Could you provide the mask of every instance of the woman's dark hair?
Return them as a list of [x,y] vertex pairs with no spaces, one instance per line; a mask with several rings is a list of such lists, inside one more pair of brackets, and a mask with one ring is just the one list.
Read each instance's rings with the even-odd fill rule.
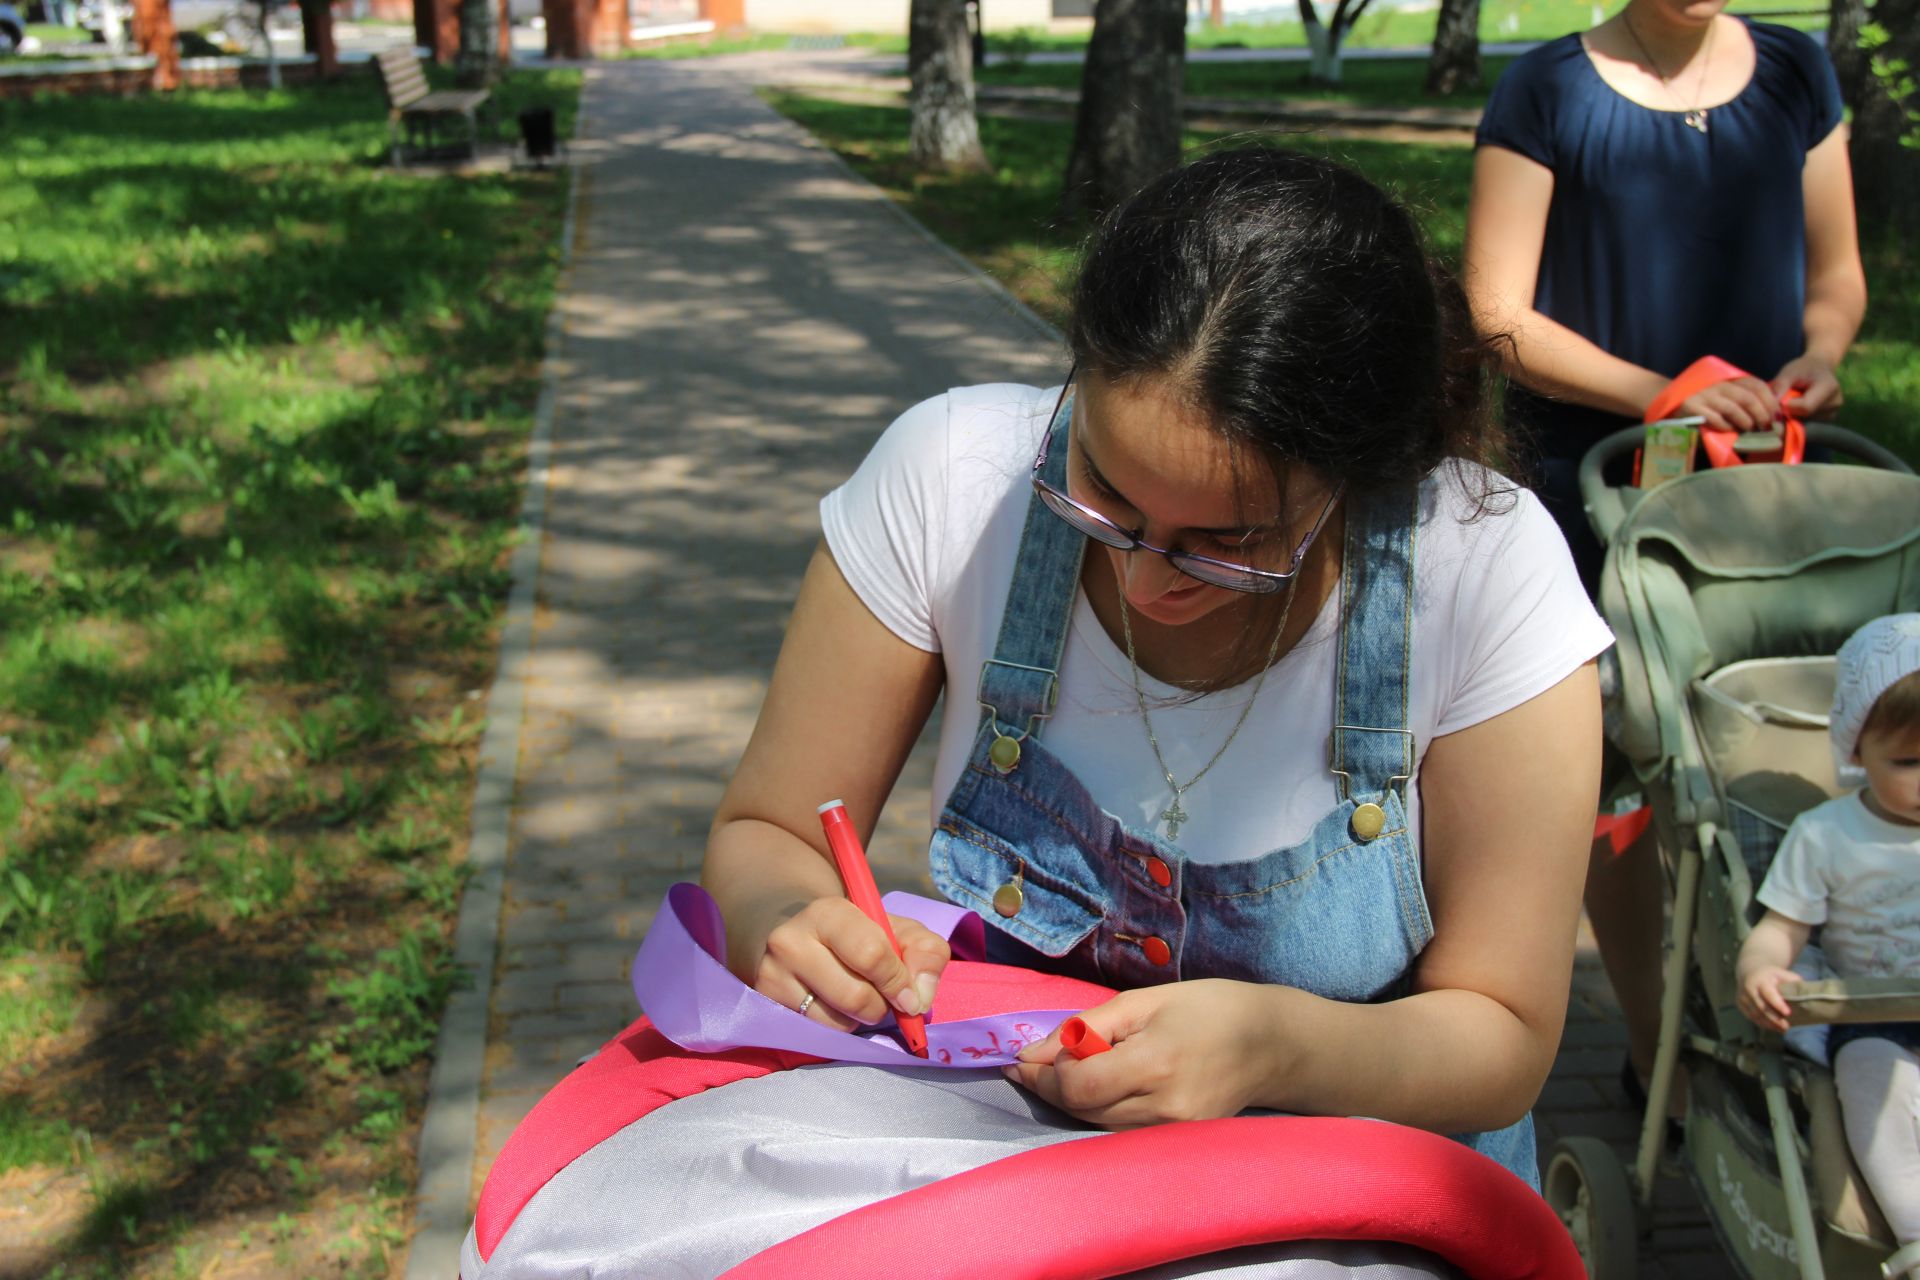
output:
[[1456,279],[1431,261],[1413,217],[1364,177],[1336,163],[1280,148],[1248,146],[1214,152],[1158,178],[1110,213],[1094,233],[1074,290],[1070,342],[1078,365],[1116,383],[1156,377],[1231,434],[1279,460],[1302,462],[1356,490],[1415,485],[1448,457],[1498,465],[1503,445],[1487,392],[1486,353]]

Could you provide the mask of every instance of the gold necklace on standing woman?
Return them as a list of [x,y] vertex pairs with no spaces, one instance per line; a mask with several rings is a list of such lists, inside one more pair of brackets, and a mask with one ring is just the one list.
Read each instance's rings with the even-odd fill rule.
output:
[[1686,125],[1704,135],[1709,129],[1708,117],[1709,109],[1703,105],[1705,84],[1710,67],[1714,35],[1718,25],[1717,19],[1710,25],[1706,39],[1701,68],[1696,84],[1693,107],[1686,110],[1684,101],[1674,90],[1671,82],[1635,29],[1628,11],[1623,9],[1620,16],[1629,35],[1670,98],[1685,111],[1683,119]]

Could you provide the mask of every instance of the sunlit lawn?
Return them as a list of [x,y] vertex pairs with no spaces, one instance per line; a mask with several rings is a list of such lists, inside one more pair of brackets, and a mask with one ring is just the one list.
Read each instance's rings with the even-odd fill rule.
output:
[[[1036,311],[1061,323],[1081,229],[1058,225],[1054,215],[1072,128],[1067,122],[982,116],[981,137],[995,169],[988,175],[932,178],[914,174],[907,160],[906,113],[899,108],[845,104],[792,94],[771,94],[769,100],[832,147],[936,233],[981,265]],[[1865,329],[1842,371],[1848,396],[1844,424],[1887,444],[1915,464],[1920,464],[1920,260],[1884,243],[1869,249],[1869,280],[1874,299]],[[1471,150],[1456,144],[1341,139],[1306,132],[1263,139],[1341,158],[1401,195],[1419,212],[1434,247],[1448,261],[1458,261],[1471,176]],[[1220,135],[1188,133],[1189,148],[1217,142]]]
[[[386,1275],[405,1230],[429,1053],[450,979],[447,942],[462,876],[473,761],[555,274],[565,182],[555,173],[441,179],[384,168],[385,108],[371,79],[299,91],[0,103],[0,543],[0,1208],[7,1275]],[[517,73],[498,90],[504,119],[534,100],[554,104],[570,130],[578,73]]]
[[[1306,62],[1257,61],[1231,62],[1188,60],[1185,66],[1185,92],[1193,98],[1307,99],[1358,106],[1418,106],[1477,107],[1483,105],[1492,83],[1512,58],[1486,57],[1481,86],[1437,99],[1424,94],[1425,59],[1351,59],[1344,61],[1341,84],[1334,88],[1308,82]],[[1018,67],[990,61],[977,78],[982,85],[1040,86],[1078,91],[1082,64],[1029,62]]]

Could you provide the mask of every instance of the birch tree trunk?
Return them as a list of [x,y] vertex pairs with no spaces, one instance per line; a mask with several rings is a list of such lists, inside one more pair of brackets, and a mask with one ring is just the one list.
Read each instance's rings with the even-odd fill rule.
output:
[[1186,0],[1097,0],[1083,73],[1073,141],[1062,194],[1061,213],[1067,219],[1103,213],[1179,161],[1182,123]]
[[1428,64],[1425,92],[1430,95],[1446,96],[1465,88],[1480,86],[1482,77],[1481,52],[1478,31],[1480,0],[1441,0],[1434,39]]
[[255,8],[259,44],[267,64],[268,84],[270,89],[278,91],[282,86],[282,77],[278,58],[270,28],[273,0],[256,0]]
[[910,153],[914,168],[924,172],[981,172],[990,168],[979,139],[975,102],[971,43],[967,24],[965,0],[912,0],[909,19]]
[[1309,78],[1313,83],[1334,86],[1341,83],[1341,50],[1353,27],[1369,6],[1372,0],[1338,0],[1328,20],[1322,22],[1314,0],[1297,0],[1298,11],[1304,28],[1311,56]]

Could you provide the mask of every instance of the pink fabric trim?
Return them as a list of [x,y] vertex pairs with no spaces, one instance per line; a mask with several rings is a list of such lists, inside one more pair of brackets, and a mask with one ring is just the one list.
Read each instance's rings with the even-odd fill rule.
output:
[[[677,1048],[642,1018],[603,1047],[596,1056],[561,1080],[516,1128],[488,1173],[476,1211],[475,1234],[482,1260],[487,1259],[523,1208],[554,1175],[587,1151],[665,1103],[743,1079],[825,1060],[817,1057],[779,1050],[740,1049],[722,1053],[692,1054]],[[953,960],[942,975],[932,1021],[951,1022],[1035,1008],[1088,1008],[1112,998],[1112,989],[1070,978],[980,962]]]
[[1146,1267],[1246,1245],[1308,1239],[1396,1241],[1426,1249],[1479,1280],[1585,1280],[1585,1269],[1570,1236],[1543,1199],[1498,1163],[1440,1135],[1376,1121],[1301,1117],[1241,1117],[1150,1127],[1030,1150],[869,1205],[787,1240],[725,1273],[723,1280],[835,1280],[873,1272],[876,1257],[887,1257],[887,1274],[933,1280],[1012,1275],[1068,1280],[1128,1274]]
[[682,1052],[641,1018],[555,1086],[519,1124],[489,1171],[476,1209],[475,1234],[482,1260],[487,1259],[525,1205],[558,1172],[587,1151],[665,1103],[743,1079],[820,1061],[816,1058],[774,1050],[742,1049],[723,1054],[691,1055]]

